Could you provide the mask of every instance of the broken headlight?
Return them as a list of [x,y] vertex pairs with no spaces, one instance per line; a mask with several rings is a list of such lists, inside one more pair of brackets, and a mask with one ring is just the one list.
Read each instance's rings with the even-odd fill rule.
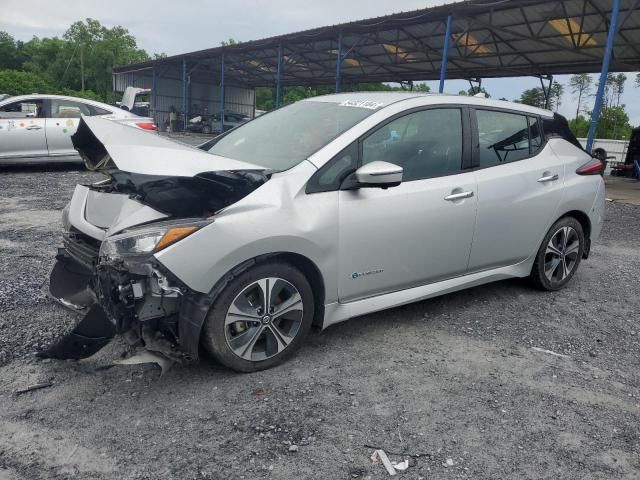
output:
[[210,223],[210,221],[195,221],[197,222],[164,223],[157,223],[145,228],[139,228],[126,230],[122,233],[109,237],[102,242],[100,249],[100,258],[113,258],[149,254],[157,252],[183,239]]

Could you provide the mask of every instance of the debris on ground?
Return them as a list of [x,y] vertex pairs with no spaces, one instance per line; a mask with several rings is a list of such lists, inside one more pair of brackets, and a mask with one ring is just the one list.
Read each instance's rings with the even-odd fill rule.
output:
[[113,363],[117,365],[132,365],[150,363],[154,363],[161,367],[161,377],[169,370],[174,363],[173,361],[159,354],[158,354],[145,350],[137,353],[128,358],[116,360]]
[[296,444],[289,446],[289,452],[298,452],[299,448]]
[[393,465],[394,469],[398,471],[404,471],[409,468],[409,460],[407,459],[403,460],[405,461],[399,462],[394,462]]
[[388,457],[384,451],[379,449],[374,451],[371,457],[374,464],[376,464],[380,460],[387,471],[391,476],[396,475],[397,473],[394,467]]
[[562,358],[571,358],[567,355],[561,354],[556,352],[538,347],[531,347],[532,349],[533,350],[538,352],[547,354],[555,356]]
[[53,385],[51,382],[41,382],[43,383],[39,383],[31,385],[23,389],[22,389],[15,391],[16,396],[17,395],[22,394],[33,391],[50,387]]

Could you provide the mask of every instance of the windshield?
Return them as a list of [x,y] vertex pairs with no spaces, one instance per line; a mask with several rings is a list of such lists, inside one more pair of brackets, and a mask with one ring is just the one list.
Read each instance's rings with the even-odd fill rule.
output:
[[213,154],[262,166],[277,171],[286,170],[296,165],[338,136],[368,116],[375,112],[375,109],[358,107],[331,102],[301,101],[259,117],[252,121],[230,132],[215,143],[208,151]]

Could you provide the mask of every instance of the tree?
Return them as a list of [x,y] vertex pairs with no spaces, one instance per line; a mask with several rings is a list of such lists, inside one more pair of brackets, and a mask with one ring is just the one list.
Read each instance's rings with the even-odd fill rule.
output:
[[556,111],[557,111],[561,104],[562,96],[564,93],[564,86],[557,82],[553,82],[551,86],[550,93],[549,107]]
[[591,76],[587,74],[576,74],[578,75],[573,75],[570,79],[569,85],[571,89],[572,94],[577,95],[577,100],[576,121],[583,110],[583,102],[589,95],[591,91],[593,80]]
[[587,137],[590,126],[590,121],[583,116],[579,114],[575,119],[569,120],[568,124],[570,128],[574,134],[577,138],[583,138]]
[[629,122],[629,117],[625,110],[624,104],[619,106],[611,107],[602,110],[600,116],[596,130],[596,137],[599,138],[624,140],[628,139],[631,133],[632,127]]
[[12,95],[18,95],[47,92],[52,92],[52,87],[46,81],[34,73],[7,69],[3,70],[0,70],[0,92]]
[[545,108],[545,97],[542,88],[538,87],[536,87],[529,89],[525,90],[521,95],[519,102],[528,105],[541,108]]
[[16,43],[11,35],[4,31],[0,31],[0,69],[15,69],[20,67],[18,60],[18,49]]
[[[525,90],[518,101],[524,104],[534,106],[540,108],[547,108],[545,95],[545,91],[540,87],[536,87]],[[551,86],[548,105],[548,108],[552,110],[557,110],[561,103],[562,96],[564,92],[564,86],[557,82],[553,82]]]

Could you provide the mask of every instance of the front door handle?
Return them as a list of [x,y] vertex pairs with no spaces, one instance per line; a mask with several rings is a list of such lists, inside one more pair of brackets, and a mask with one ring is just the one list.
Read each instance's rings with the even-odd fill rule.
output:
[[444,200],[449,201],[453,201],[472,197],[475,193],[472,191],[467,191],[465,192],[453,193],[445,197],[444,196]]
[[40,130],[42,127],[38,125],[30,125],[26,127],[26,130]]
[[539,183],[543,183],[548,182],[555,181],[559,179],[559,175],[557,174],[553,174],[555,175],[546,175],[542,177],[537,180]]

